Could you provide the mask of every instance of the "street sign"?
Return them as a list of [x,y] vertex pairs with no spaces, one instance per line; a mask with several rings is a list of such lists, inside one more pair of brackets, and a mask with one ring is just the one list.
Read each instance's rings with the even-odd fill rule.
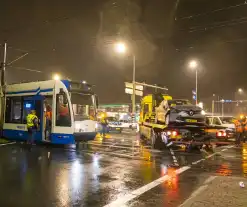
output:
[[[125,86],[126,88],[130,88],[133,89],[133,83],[125,82]],[[141,85],[135,84],[135,89],[141,91],[143,91],[143,86]]]
[[[129,88],[125,88],[125,93],[130,94],[132,95],[133,93],[133,89]],[[135,95],[139,96],[143,96],[143,91],[135,90]]]
[[192,94],[195,95],[196,95],[196,91],[194,90],[192,90]]
[[196,100],[196,95],[194,95],[192,96],[193,100]]

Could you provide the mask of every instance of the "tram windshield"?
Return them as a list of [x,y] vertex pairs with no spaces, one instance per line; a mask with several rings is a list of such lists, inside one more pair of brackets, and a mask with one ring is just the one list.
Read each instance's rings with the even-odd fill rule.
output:
[[80,121],[95,118],[96,111],[94,110],[96,109],[95,105],[94,96],[90,94],[76,93],[72,93],[71,95],[71,99],[74,115],[74,120],[76,121]]

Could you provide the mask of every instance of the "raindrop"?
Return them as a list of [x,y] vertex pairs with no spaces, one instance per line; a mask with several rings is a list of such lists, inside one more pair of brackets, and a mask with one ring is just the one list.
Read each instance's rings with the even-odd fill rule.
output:
[[245,185],[243,181],[240,181],[239,184],[240,187],[243,188],[245,187]]

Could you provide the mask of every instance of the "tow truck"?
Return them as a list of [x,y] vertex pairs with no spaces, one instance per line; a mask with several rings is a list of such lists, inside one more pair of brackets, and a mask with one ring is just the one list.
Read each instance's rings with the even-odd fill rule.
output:
[[143,97],[141,101],[141,107],[139,125],[139,131],[141,139],[145,139],[151,143],[152,148],[156,149],[160,149],[164,147],[164,145],[168,147],[175,144],[173,142],[179,143],[180,142],[191,142],[193,141],[201,143],[208,143],[213,138],[211,134],[218,134],[216,133],[223,128],[219,127],[210,127],[206,124],[205,113],[200,107],[192,104],[187,100],[179,99],[174,99],[170,96],[166,94],[150,94]]

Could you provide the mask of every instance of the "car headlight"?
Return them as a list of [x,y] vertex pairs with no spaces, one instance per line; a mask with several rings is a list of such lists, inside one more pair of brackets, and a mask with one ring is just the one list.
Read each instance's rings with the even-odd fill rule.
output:
[[201,112],[202,115],[206,115],[206,113],[203,109]]
[[78,129],[80,129],[80,124],[76,123],[78,124],[75,124],[75,128]]

